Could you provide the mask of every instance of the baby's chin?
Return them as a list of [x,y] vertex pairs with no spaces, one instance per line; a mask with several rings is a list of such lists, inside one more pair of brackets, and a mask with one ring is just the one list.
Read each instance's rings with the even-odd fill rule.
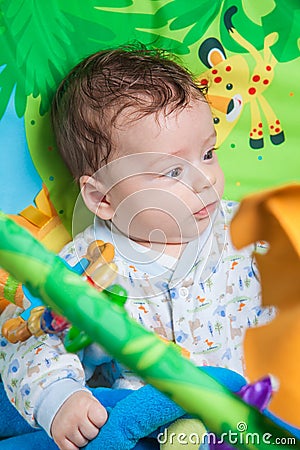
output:
[[176,246],[185,245],[199,238],[207,229],[211,222],[211,217],[206,217],[201,220],[190,220],[183,225],[181,230],[168,230],[163,228],[161,229],[156,228],[145,233],[145,230],[132,228],[126,233],[119,228],[120,231],[130,239],[138,243],[147,247]]
[[192,235],[176,237],[178,236],[174,236],[168,237],[165,239],[147,239],[139,237],[133,236],[129,236],[130,239],[133,240],[142,245],[149,246],[161,246],[166,245],[164,246],[173,245],[185,245],[194,240],[198,238],[201,233],[199,230],[199,233],[196,233]]

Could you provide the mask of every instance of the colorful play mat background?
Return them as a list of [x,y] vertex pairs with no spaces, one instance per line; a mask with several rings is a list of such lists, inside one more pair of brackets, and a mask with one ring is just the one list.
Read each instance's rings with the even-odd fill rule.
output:
[[173,51],[197,77],[200,83],[208,85],[208,99],[211,104],[218,137],[218,154],[227,178],[225,197],[239,200],[247,194],[265,188],[300,180],[300,121],[299,117],[300,71],[300,1],[296,0],[188,0],[50,0],[43,3],[30,0],[0,0],[0,209],[9,214],[17,214],[33,203],[35,197],[45,184],[59,216],[69,229],[73,205],[78,193],[77,188],[59,158],[49,124],[49,107],[52,96],[58,84],[71,67],[90,53],[136,41]]

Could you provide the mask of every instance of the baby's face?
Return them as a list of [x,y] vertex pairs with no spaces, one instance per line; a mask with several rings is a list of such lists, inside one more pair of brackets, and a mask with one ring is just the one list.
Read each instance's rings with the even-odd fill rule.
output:
[[111,219],[118,229],[133,239],[146,244],[153,242],[172,244],[184,243],[194,239],[206,229],[215,210],[223,194],[224,178],[214,150],[216,139],[210,108],[204,101],[195,101],[183,110],[166,116],[162,112],[158,116],[150,115],[133,122],[120,120],[114,136],[116,149],[111,162],[106,166],[100,177],[105,180],[107,193],[106,198],[112,209]]

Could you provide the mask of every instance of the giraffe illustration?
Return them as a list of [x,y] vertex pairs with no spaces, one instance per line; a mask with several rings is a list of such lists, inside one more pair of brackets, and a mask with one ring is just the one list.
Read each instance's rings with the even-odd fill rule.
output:
[[229,274],[229,269],[226,273],[226,294],[232,295],[233,293],[233,287],[232,283],[230,286],[228,282]]
[[162,323],[161,318],[161,317],[157,312],[153,317],[154,321],[158,323],[160,325],[156,327],[153,327],[153,331],[159,335],[167,339],[168,337],[165,328]]
[[183,280],[182,287],[186,287],[187,288],[193,285],[194,283],[193,279],[191,278],[188,279],[184,281]]
[[224,21],[227,31],[234,40],[249,52],[256,62],[253,72],[249,67],[247,59],[242,55],[236,54],[227,58],[223,47],[219,40],[213,37],[208,38],[200,45],[198,53],[200,60],[210,69],[199,76],[199,81],[202,86],[207,86],[207,99],[211,107],[217,134],[217,147],[223,142],[239,120],[245,104],[249,103],[251,111],[251,122],[249,144],[252,149],[257,150],[264,147],[263,129],[264,125],[261,117],[260,108],[263,113],[267,124],[271,142],[275,145],[281,144],[285,139],[279,120],[272,108],[264,96],[264,92],[271,85],[274,75],[274,68],[277,62],[269,48],[278,40],[278,33],[271,33],[265,37],[263,55],[236,30],[232,22],[232,18],[238,10],[236,6],[232,6],[225,12]]
[[149,275],[146,273],[143,274],[143,279],[144,279],[146,283],[141,283],[140,287],[141,286],[143,290],[143,291],[146,296],[151,296],[156,295],[155,290],[154,290],[152,285],[149,279]]
[[235,327],[233,326],[233,322],[236,321],[236,316],[229,315],[230,327],[231,339],[233,340],[236,336],[240,336],[242,335],[242,331],[240,327]]
[[40,371],[40,363],[36,364],[38,365],[32,366],[33,360],[29,361],[26,364],[28,368],[27,371],[28,377],[30,377],[35,373],[39,373]]
[[201,338],[200,336],[196,336],[194,332],[199,328],[201,327],[201,324],[199,318],[198,318],[193,321],[189,320],[189,326],[193,340],[193,345],[197,345]]

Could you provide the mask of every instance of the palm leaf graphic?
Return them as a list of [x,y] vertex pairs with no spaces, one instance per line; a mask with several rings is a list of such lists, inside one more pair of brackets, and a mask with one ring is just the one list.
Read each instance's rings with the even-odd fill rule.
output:
[[223,0],[217,0],[213,2],[210,0],[203,0],[200,2],[187,2],[184,0],[173,0],[173,2],[168,3],[163,9],[167,19],[170,23],[170,31],[173,31],[181,29],[189,28],[189,29],[182,42],[187,46],[191,45],[198,41],[202,37],[217,15],[220,11]]
[[115,33],[108,28],[106,24],[97,23],[98,16],[91,0],[85,3],[50,0],[43,2],[37,2],[33,0],[3,0],[0,6],[0,44],[1,48],[0,61],[0,89],[0,118],[5,111],[10,97],[15,87],[15,108],[19,117],[23,116],[27,105],[27,97],[31,95],[35,98],[41,96],[40,114],[44,114],[48,110],[52,95],[58,84],[70,68],[86,55],[102,48],[115,38]]
[[[151,43],[165,48],[179,54],[188,54],[190,51],[189,46],[199,40],[220,10],[223,0],[217,0],[213,2],[209,0],[203,0],[200,2],[188,2],[184,0],[161,1],[153,0],[147,3],[147,12],[135,12],[135,9],[122,9],[121,4],[127,4],[130,2],[120,1],[113,3],[99,0],[96,7],[103,12],[114,12],[114,20],[122,20],[121,15],[127,24],[123,29],[127,30],[130,34],[145,43]],[[138,6],[139,2],[135,1],[130,3]],[[130,17],[128,20],[128,11],[130,11]]]
[[[146,12],[136,12],[129,7],[140,4],[145,9],[145,4],[138,1],[122,0],[113,3],[109,1],[94,0],[67,2],[63,0],[49,0],[43,3],[32,0],[3,0],[0,4],[0,44],[1,48],[0,61],[0,119],[4,113],[10,98],[14,92],[15,108],[18,116],[22,117],[26,109],[28,96],[41,97],[40,111],[42,115],[47,111],[54,91],[66,72],[83,57],[97,50],[138,40],[146,44],[165,48],[179,54],[188,54],[190,51],[188,46],[191,41],[199,39],[198,33],[204,32],[204,28],[199,28],[198,19],[206,13],[211,18],[216,12],[216,1],[211,8],[206,0],[203,5],[196,7],[182,0],[164,1],[152,1],[147,4]],[[187,27],[189,30],[184,43],[183,39]],[[184,33],[182,37],[177,33],[182,29]]]
[[2,49],[0,57],[0,63],[3,67],[0,76],[0,117],[3,113],[15,86],[15,105],[18,116],[22,116],[26,108],[26,97],[30,95],[34,97],[41,95],[41,108],[42,112],[46,111],[49,103],[49,99],[56,85],[55,79],[60,72],[67,55],[65,49],[65,45],[71,46],[70,34],[74,31],[72,25],[60,11],[57,7],[55,0],[48,0],[48,2],[39,3],[32,0],[4,0],[1,5],[1,25],[3,32],[0,37],[0,45]]

